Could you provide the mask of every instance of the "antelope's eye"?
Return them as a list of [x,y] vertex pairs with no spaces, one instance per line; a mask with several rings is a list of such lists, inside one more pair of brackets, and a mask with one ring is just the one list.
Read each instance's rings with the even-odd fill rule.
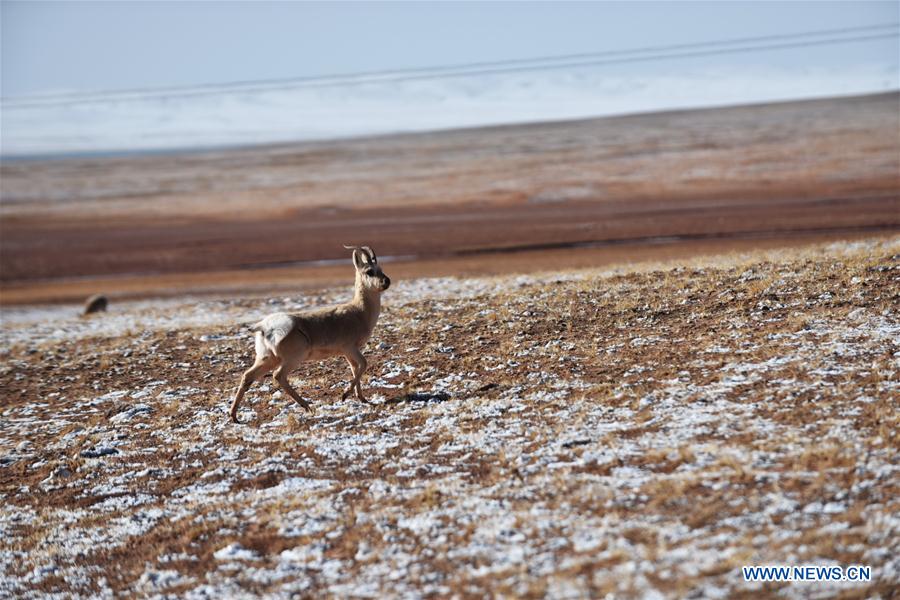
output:
[[375,274],[373,269],[369,269],[364,273],[368,276],[374,276]]

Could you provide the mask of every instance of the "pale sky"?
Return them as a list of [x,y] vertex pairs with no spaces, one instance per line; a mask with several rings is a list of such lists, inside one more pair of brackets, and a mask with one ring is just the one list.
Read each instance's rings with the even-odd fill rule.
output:
[[[24,2],[2,1],[2,96],[8,98],[51,92],[73,92],[203,84],[427,66],[622,49],[900,22],[900,2],[544,2],[398,3],[376,2]],[[892,40],[728,56],[720,59],[696,59],[740,68],[764,62],[791,66],[854,65],[898,65],[898,40]],[[643,64],[628,70],[672,69],[667,65]]]
[[[580,118],[670,110],[877,93],[900,89],[899,2],[402,2],[24,2],[3,0],[0,39],[0,96],[0,155],[7,157],[233,146]],[[786,48],[753,47],[753,51],[672,57],[656,60],[412,80],[356,81],[328,87],[302,84],[190,90],[190,86],[272,80],[604,52],[866,27],[882,29],[817,36],[828,44]],[[74,98],[68,95],[138,89],[145,92]],[[834,37],[882,36],[832,45]],[[160,93],[152,90],[172,87],[189,89]]]

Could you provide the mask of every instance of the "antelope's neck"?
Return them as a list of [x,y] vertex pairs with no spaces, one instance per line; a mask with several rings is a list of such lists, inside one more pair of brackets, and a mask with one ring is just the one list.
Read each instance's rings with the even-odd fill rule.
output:
[[380,314],[381,302],[381,292],[365,290],[359,285],[355,289],[353,303],[361,308],[366,317],[370,329],[374,326]]

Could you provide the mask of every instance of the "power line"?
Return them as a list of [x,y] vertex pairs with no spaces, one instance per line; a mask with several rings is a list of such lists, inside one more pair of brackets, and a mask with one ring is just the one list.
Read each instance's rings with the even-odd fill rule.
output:
[[71,93],[36,95],[19,99],[13,98],[3,99],[10,102],[38,100],[75,99],[122,94],[161,93],[210,89],[228,89],[233,87],[279,85],[327,80],[353,79],[376,76],[437,72],[474,68],[485,68],[528,63],[557,61],[606,57],[630,54],[699,48],[713,46],[760,42],[807,37],[812,37],[888,29],[898,29],[900,22],[890,24],[874,25],[742,38],[619,50],[502,60],[415,68],[383,70],[301,77],[240,81],[182,86]]
[[[774,35],[632,49],[531,58],[405,69],[365,72],[349,74],[209,84],[188,87],[148,88],[103,92],[49,95],[3,100],[3,108],[10,109],[43,106],[69,105],[111,101],[123,102],[146,99],[166,99],[264,91],[277,91],[300,88],[320,88],[450,78],[619,64],[815,46],[868,41],[900,37],[900,24],[890,24]],[[895,31],[858,36],[802,40],[771,44],[758,44],[763,41],[787,40],[866,31],[891,30]],[[692,49],[699,49],[686,52],[671,52]],[[733,46],[722,48],[711,48],[715,46]]]
[[[52,95],[4,100],[8,108],[30,105],[77,104],[98,101],[124,101],[151,98],[162,99],[220,94],[234,92],[274,91],[307,87],[328,87],[488,74],[622,63],[699,56],[872,40],[898,37],[898,32],[868,36],[846,37],[782,44],[719,49],[710,51],[633,57],[614,60],[590,60],[558,64],[554,61],[591,57],[618,56],[677,49],[698,48],[719,45],[731,45],[767,40],[817,36],[827,33],[843,33],[856,31],[898,28],[898,24],[883,25],[736,39],[634,49],[538,58],[509,60],[434,67],[272,80],[263,80],[168,88],[149,88],[104,92]],[[507,68],[503,65],[518,65],[537,62],[554,64],[531,64],[527,66]]]

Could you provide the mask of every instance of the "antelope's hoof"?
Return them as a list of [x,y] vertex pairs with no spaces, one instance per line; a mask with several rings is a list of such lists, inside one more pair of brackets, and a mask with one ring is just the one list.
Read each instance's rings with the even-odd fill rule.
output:
[[232,422],[236,424],[240,424],[240,422],[238,419],[236,414],[231,414],[230,417]]

